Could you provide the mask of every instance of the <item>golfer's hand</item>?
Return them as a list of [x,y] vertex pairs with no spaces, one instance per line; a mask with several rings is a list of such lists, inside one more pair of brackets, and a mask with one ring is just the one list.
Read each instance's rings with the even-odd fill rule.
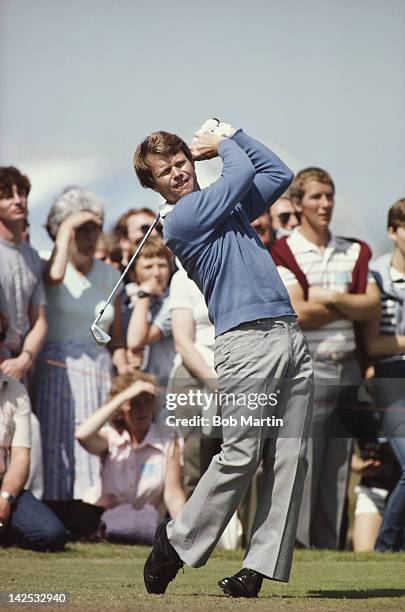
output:
[[195,136],[197,136],[201,133],[211,132],[219,136],[223,136],[229,138],[234,134],[236,130],[229,124],[223,122],[216,119],[210,118],[203,123],[197,132]]
[[156,392],[154,385],[150,382],[138,380],[131,385],[121,393],[122,398],[124,402],[128,402],[129,400],[133,399],[143,393],[146,393],[150,395],[155,396]]
[[220,143],[226,137],[222,136],[219,136],[213,133],[197,132],[194,136],[193,141],[190,148],[194,161],[208,160],[218,156],[218,147]]

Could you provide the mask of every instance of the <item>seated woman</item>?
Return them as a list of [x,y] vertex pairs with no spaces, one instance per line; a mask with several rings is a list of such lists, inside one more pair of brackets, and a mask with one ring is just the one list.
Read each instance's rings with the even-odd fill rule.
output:
[[181,485],[181,452],[179,443],[171,431],[153,423],[153,414],[155,390],[152,376],[141,372],[116,377],[113,382],[108,402],[89,417],[76,431],[76,438],[87,451],[103,458],[101,497],[94,504],[104,509],[101,519],[105,525],[105,534],[108,540],[132,543],[152,544],[157,525],[167,510],[173,519],[185,504],[185,495]]

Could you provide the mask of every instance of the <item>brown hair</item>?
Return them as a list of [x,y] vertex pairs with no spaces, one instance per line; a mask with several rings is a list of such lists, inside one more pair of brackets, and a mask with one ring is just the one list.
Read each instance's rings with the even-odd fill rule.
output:
[[296,200],[301,201],[305,192],[305,184],[310,181],[316,181],[320,183],[326,184],[332,187],[333,194],[335,194],[335,185],[330,175],[323,169],[316,167],[308,167],[297,173],[289,190],[289,194],[292,201]]
[[0,167],[0,197],[3,198],[12,196],[12,186],[15,185],[19,193],[24,195],[26,197],[28,196],[31,188],[31,184],[27,176],[22,174],[16,167],[11,166],[7,167]]
[[[134,370],[134,372],[117,376],[113,378],[109,394],[108,401],[112,399],[117,395],[126,389],[138,380],[148,382],[155,384],[156,380],[153,375],[139,370]],[[127,429],[126,423],[120,411],[116,415],[111,418],[110,423],[117,431],[121,432]],[[150,396],[147,394],[140,394],[145,396],[145,398]],[[154,401],[152,397],[150,401]]]
[[392,205],[388,213],[388,221],[387,226],[388,228],[392,227],[395,231],[399,226],[405,226],[405,198],[400,199]]
[[137,148],[134,155],[133,163],[135,171],[142,186],[146,188],[153,188],[155,184],[147,159],[149,155],[174,155],[181,151],[183,152],[190,162],[194,163],[192,155],[188,146],[179,136],[163,131],[158,131],[150,134]]
[[[153,237],[152,235],[144,245],[139,255],[139,258],[142,257],[149,259],[155,257],[165,258],[171,267],[173,257],[171,253],[165,246],[162,240],[159,236]],[[131,243],[131,251],[135,251],[139,243]]]
[[148,208],[145,207],[141,208],[132,208],[127,211],[120,216],[114,227],[113,232],[115,236],[119,239],[128,237],[127,231],[127,227],[128,219],[133,216],[140,214],[146,214],[155,219],[155,214]]
[[117,239],[115,235],[107,233],[102,233],[97,241],[97,245],[96,250],[105,250],[112,262],[120,264],[122,259],[122,252]]

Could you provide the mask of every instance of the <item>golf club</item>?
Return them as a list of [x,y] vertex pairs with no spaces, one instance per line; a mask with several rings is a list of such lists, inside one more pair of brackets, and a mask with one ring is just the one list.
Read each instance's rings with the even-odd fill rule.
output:
[[136,250],[133,254],[127,265],[113,289],[104,306],[97,316],[90,328],[92,334],[96,342],[100,345],[106,345],[111,339],[110,335],[102,329],[100,325],[98,324],[105,310],[111,301],[124,278],[150,235],[160,220],[160,214],[158,213],[153,223],[149,228]]

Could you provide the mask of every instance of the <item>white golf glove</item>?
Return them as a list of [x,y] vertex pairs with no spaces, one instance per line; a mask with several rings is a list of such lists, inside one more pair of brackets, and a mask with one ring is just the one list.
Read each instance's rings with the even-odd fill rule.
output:
[[219,136],[223,136],[229,138],[234,134],[235,130],[231,125],[220,121],[214,118],[206,120],[195,134],[193,140],[194,141],[200,134],[205,133],[213,133]]

